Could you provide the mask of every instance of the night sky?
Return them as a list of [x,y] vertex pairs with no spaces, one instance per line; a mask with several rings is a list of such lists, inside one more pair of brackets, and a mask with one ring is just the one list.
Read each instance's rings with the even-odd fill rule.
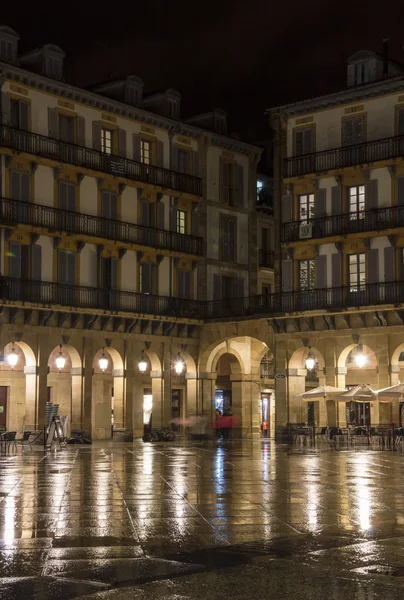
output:
[[143,78],[146,93],[171,87],[182,93],[182,113],[184,117],[216,107],[224,108],[230,115],[229,131],[241,131],[244,138],[262,137],[265,130],[264,108],[335,90],[344,87],[346,58],[361,48],[381,51],[381,38],[389,35],[391,57],[404,63],[404,9],[402,1],[377,2],[357,0],[340,0],[275,1],[254,0],[214,1],[147,0],[143,2],[59,2],[43,1],[26,3],[22,0],[19,4],[1,2],[0,22],[14,28],[21,36],[20,49],[24,51],[45,43],[54,43],[66,50],[65,77],[67,81],[84,87],[99,82],[132,74]]

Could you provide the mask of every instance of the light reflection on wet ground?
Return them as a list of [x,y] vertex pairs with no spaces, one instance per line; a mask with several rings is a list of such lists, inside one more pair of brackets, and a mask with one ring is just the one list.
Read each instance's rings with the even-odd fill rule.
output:
[[39,598],[194,598],[222,598],[230,584],[233,598],[283,598],[297,594],[302,598],[324,598],[324,581],[333,578],[327,598],[382,598],[385,590],[393,600],[404,595],[404,456],[398,452],[311,450],[298,450],[266,441],[237,443],[219,446],[211,444],[100,444],[71,448],[45,456],[41,451],[0,457],[0,599],[11,600],[37,591]]

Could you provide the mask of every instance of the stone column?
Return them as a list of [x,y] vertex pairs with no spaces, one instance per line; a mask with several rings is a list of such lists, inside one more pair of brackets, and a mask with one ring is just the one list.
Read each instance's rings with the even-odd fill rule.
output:
[[215,418],[215,383],[217,374],[212,372],[210,373],[199,373],[199,397],[198,414],[207,416],[212,422]]
[[125,357],[124,398],[124,426],[127,431],[132,431],[134,434],[134,385],[135,369],[133,358],[133,356],[136,356],[132,343],[128,341],[126,346]]
[[[346,414],[346,403],[342,401],[336,401],[337,417],[337,425],[340,427],[347,427]],[[347,372],[347,367],[337,367],[335,368],[337,388],[345,389],[346,385],[345,381]]]
[[164,385],[161,371],[151,371],[150,374],[152,382],[152,397],[153,401],[152,420],[152,428],[159,428],[163,427],[164,421]]
[[36,380],[38,372],[38,368],[34,364],[34,366],[24,366],[25,380],[25,427],[28,431],[30,428],[35,429],[36,419],[35,409],[36,407]]
[[[143,384],[141,380],[134,377],[132,380],[132,423],[133,435],[135,439],[141,438],[144,432],[143,413]],[[128,388],[129,386],[129,382],[127,382]]]
[[288,369],[287,372],[288,389],[289,409],[289,421],[291,424],[300,423],[307,423],[307,402],[297,397],[297,396],[305,392],[305,382],[307,371],[306,369]]
[[124,428],[124,375],[123,370],[118,369],[114,369],[112,373],[113,377],[114,397],[114,426],[118,429]]
[[256,385],[251,379],[251,375],[244,375],[236,374],[230,376],[232,384],[232,412],[236,423],[239,423],[239,429],[241,437],[260,437],[259,408],[260,390],[260,386]]
[[83,370],[81,367],[71,368],[72,386],[72,403],[71,426],[71,430],[80,430],[82,427],[81,419],[82,415],[82,398],[83,376]]
[[92,365],[93,359],[93,353],[91,348],[87,343],[87,338],[84,341],[83,371],[82,390],[82,427],[86,434],[91,437],[92,427],[92,405],[93,385],[92,387],[93,369]]
[[186,404],[185,402],[186,409],[185,416],[195,416],[200,414],[198,403],[197,392],[197,373],[186,373],[185,377],[186,381]]
[[46,424],[46,413],[47,391],[47,379],[49,370],[48,365],[49,356],[52,350],[41,338],[39,338],[38,359],[38,363],[36,383],[36,427],[39,429],[43,429]]
[[113,381],[110,376],[103,374],[93,374],[92,383],[92,388],[93,398],[91,416],[91,425],[92,439],[110,439],[112,434],[111,421],[111,398]]

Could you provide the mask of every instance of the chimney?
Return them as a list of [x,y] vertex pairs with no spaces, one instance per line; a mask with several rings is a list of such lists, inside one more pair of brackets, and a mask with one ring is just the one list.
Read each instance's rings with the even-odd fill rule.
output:
[[388,57],[389,51],[389,38],[385,37],[384,39],[383,37],[383,77],[388,77],[389,71],[389,61]]

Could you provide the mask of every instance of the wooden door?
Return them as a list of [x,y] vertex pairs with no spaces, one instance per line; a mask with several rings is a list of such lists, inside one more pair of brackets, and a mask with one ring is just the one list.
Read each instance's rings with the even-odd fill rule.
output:
[[8,388],[5,386],[0,386],[0,427],[2,428],[6,428],[7,422],[7,394]]

